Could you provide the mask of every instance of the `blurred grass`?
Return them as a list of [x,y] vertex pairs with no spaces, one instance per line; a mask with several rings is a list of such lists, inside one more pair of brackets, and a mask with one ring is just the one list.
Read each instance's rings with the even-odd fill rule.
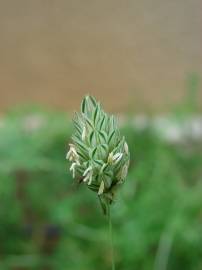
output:
[[[107,226],[107,222],[100,209],[95,195],[81,185],[79,189],[70,176],[65,158],[67,144],[70,138],[72,127],[68,117],[63,113],[39,110],[28,109],[10,112],[1,120],[0,136],[0,270],[29,270],[33,269],[42,270],[63,270],[72,269],[77,270],[110,269],[110,259]],[[117,269],[131,270],[135,269],[148,270],[202,270],[202,142],[195,142],[187,140],[179,145],[170,144],[159,137],[150,126],[142,130],[136,129],[129,118],[122,127],[122,131],[128,141],[131,154],[131,164],[127,180],[119,194],[113,207],[113,216]],[[183,107],[179,114],[183,112],[192,113]]]

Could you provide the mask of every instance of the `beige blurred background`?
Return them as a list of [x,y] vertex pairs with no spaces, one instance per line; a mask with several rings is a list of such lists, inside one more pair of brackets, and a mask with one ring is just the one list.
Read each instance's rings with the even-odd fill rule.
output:
[[185,82],[190,73],[195,72],[200,76],[202,75],[202,0],[171,0],[133,1],[107,0],[98,1],[66,0],[0,0],[0,110],[3,111],[15,105],[32,102],[70,111],[78,106],[81,98],[86,93],[91,93],[104,102],[109,110],[120,111],[124,110],[131,104],[138,110],[166,110],[172,103],[180,100],[185,92]]

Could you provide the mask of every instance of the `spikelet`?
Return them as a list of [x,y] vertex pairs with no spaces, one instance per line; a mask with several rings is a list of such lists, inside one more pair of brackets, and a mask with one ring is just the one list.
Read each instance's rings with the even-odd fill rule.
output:
[[99,197],[104,213],[106,213],[106,206],[113,201],[113,198],[116,190],[124,181],[127,175],[130,158],[129,149],[124,137],[121,135],[114,117],[109,115],[103,111],[99,103],[91,96],[86,96],[83,100],[81,106],[81,113],[76,113],[75,117],[73,120],[75,129],[75,133],[73,135],[71,144],[69,144],[70,148],[67,154],[67,158],[71,163],[70,170],[74,178],[87,185],[89,189],[97,193]]

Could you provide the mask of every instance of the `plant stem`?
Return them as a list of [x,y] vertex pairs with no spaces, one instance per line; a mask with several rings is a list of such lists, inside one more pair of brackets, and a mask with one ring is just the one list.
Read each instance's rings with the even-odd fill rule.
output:
[[110,245],[111,253],[111,269],[114,270],[115,270],[115,266],[114,251],[113,238],[112,223],[111,216],[110,205],[108,202],[108,214],[109,230]]

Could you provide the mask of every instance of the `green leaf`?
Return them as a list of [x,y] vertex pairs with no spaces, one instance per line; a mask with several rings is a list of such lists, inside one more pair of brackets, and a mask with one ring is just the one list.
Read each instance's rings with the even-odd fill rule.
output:
[[87,154],[89,151],[88,147],[82,142],[78,139],[75,137],[74,140],[75,144],[80,148],[78,150],[82,151],[82,153]]
[[84,114],[84,118],[88,125],[93,129],[94,129],[94,125],[92,121],[85,115]]
[[113,115],[110,117],[110,126],[113,128],[115,128],[115,119]]
[[93,106],[96,106],[97,104],[97,103],[94,97],[90,96],[88,96]]
[[82,113],[85,113],[86,109],[86,96],[82,101],[81,105],[81,109]]
[[76,130],[79,134],[82,134],[82,130],[80,125],[75,121],[77,120],[73,120],[74,126]]
[[94,114],[93,119],[95,125],[96,125],[97,119],[98,117],[99,119],[99,112],[100,108],[97,104]]
[[100,123],[99,129],[101,130],[105,122],[106,122],[105,119],[106,118],[104,114],[103,117]]
[[114,136],[115,132],[115,130],[113,130],[110,134],[108,140],[108,144],[110,144]]
[[98,148],[98,154],[100,159],[105,161],[107,157],[108,153],[108,145],[106,144],[100,144],[102,145],[98,145],[97,150]]
[[85,161],[88,157],[88,155],[87,154],[83,152],[78,149],[77,152],[80,157]]
[[89,136],[89,141],[91,145],[91,146],[95,146],[96,142],[96,136],[94,131],[91,131],[90,135]]
[[94,160],[95,163],[100,166],[103,166],[103,161],[101,160]]
[[96,147],[92,150],[91,154],[91,158],[94,159],[97,149],[97,147]]
[[106,144],[101,144],[100,146],[103,150],[107,152],[108,150],[108,145]]
[[107,143],[108,137],[106,133],[107,132],[101,131],[99,131],[99,134],[102,139],[102,143]]

